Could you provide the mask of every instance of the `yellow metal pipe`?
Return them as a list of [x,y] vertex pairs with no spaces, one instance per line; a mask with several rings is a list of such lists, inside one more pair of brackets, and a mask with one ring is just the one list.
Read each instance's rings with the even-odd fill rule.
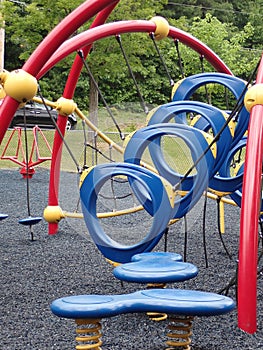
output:
[[220,231],[221,233],[225,233],[225,223],[224,208],[224,203],[221,199],[219,202],[219,211],[220,227]]
[[[143,206],[136,206],[136,207],[120,210],[116,211],[101,213],[97,213],[97,217],[99,218],[103,218],[116,217],[118,216],[131,214],[139,211],[143,210]],[[72,218],[76,218],[83,219],[83,214],[81,213],[71,212],[63,211],[64,218],[65,217]]]

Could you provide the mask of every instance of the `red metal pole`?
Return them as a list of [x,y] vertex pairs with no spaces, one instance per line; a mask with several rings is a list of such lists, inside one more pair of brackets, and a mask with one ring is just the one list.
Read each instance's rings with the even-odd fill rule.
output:
[[[60,169],[62,153],[63,141],[61,137],[56,130],[54,137],[50,174],[49,189],[49,193],[48,206],[57,206],[59,202],[59,193],[60,173]],[[67,80],[64,91],[63,96],[65,98],[71,99],[73,98],[77,82],[83,66],[83,62],[78,54],[74,61]],[[92,24],[90,28],[98,26],[104,23],[119,1],[119,0],[107,7],[98,14]],[[58,123],[60,127],[64,136],[66,126],[65,117],[58,115]],[[57,223],[49,223],[48,228],[49,234],[57,234],[59,224]],[[91,48],[91,44],[87,45],[83,48],[83,54],[85,58],[89,53]]]
[[[140,20],[131,20],[129,21],[114,22],[102,25],[99,27],[93,28],[79,34],[63,43],[50,59],[48,60],[39,73],[38,78],[42,77],[49,70],[58,62],[71,53],[81,48],[86,45],[90,45],[96,41],[112,35],[120,34],[130,32],[151,32],[156,30],[156,26],[153,22]],[[200,54],[204,56],[207,60],[217,71],[232,75],[231,71],[224,63],[214,52],[201,42],[189,34],[171,26],[169,34],[173,39],[179,39],[184,44],[190,47]]]
[[[256,332],[257,328],[257,266],[258,244],[258,224],[261,201],[261,179],[262,169],[263,147],[263,104],[258,104],[252,107],[251,113],[248,134],[242,194],[240,230],[239,263],[238,268],[238,327],[245,331],[252,334]],[[262,56],[257,75],[256,84],[263,84],[263,56]]]

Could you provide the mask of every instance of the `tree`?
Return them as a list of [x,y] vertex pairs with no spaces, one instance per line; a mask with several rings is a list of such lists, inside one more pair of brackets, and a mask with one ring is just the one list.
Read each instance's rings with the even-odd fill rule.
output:
[[188,0],[190,1],[182,0],[170,0],[165,8],[165,13],[168,17],[178,19],[183,16],[189,19],[196,17],[205,18],[206,14],[209,13],[216,17],[223,22],[232,22],[233,16],[233,6],[230,2],[223,0]]
[[252,63],[249,56],[248,58],[244,53],[243,46],[246,40],[253,35],[253,29],[250,24],[247,24],[242,31],[235,31],[231,25],[221,22],[210,14],[207,14],[204,19],[196,18],[193,22],[191,29],[191,33],[202,41],[214,51],[228,65],[235,75],[240,76],[240,77],[246,75],[248,71],[248,64],[251,64],[251,68],[255,63],[255,59]]
[[[126,19],[149,19],[155,15],[165,16],[171,24],[194,35],[217,53],[236,75],[246,79],[257,61],[259,53],[254,51],[261,43],[260,21],[256,11],[260,14],[261,7],[251,13],[250,22],[244,22],[243,12],[246,4],[245,0],[238,1],[192,0],[186,2],[182,0],[163,0],[156,2],[152,0],[121,0],[108,21],[116,21]],[[27,0],[24,7],[5,0],[3,11],[6,22],[6,69],[10,70],[20,67],[50,30],[54,28],[57,23],[82,2],[81,0],[57,0],[55,11],[53,0]],[[169,78],[150,37],[145,33],[129,33],[121,36],[121,44],[125,50],[129,63],[145,101],[150,104],[160,104],[169,101],[170,93]],[[138,93],[130,75],[129,68],[121,54],[120,46],[115,38],[111,37],[95,43],[93,52],[89,56],[87,61],[96,80],[108,103],[117,105],[121,107],[124,103],[139,101]],[[40,82],[42,91],[47,98],[56,99],[61,95],[74,55],[55,66]],[[173,43],[168,38],[157,43],[159,49],[174,80],[181,79],[181,72],[177,63],[178,59]],[[180,43],[180,51],[183,59],[184,69],[187,76],[201,71],[200,56]],[[87,109],[89,104],[89,90],[90,86],[88,74],[84,68],[76,89],[75,99],[80,108]],[[209,70],[213,69],[204,61],[204,69]],[[243,23],[241,28],[237,28],[237,23]],[[249,5],[255,2],[249,0]]]
[[[60,0],[56,2],[56,11],[52,11],[53,1],[48,0],[40,1],[34,0],[27,2],[26,6],[20,7],[13,3],[5,3],[4,13],[8,24],[8,44],[15,46],[19,55],[20,62],[27,59],[39,43],[58,22],[64,17],[74,8],[79,5],[82,1],[78,0],[70,1]],[[109,93],[111,104],[116,96],[120,97],[123,93],[131,84],[130,80],[125,81],[128,76],[125,62],[121,60],[119,55],[120,51],[113,37],[95,44],[95,49],[89,60],[94,76],[100,82],[108,83],[111,88],[114,81],[114,88]],[[132,0],[128,1],[121,1],[110,18],[110,22],[123,19],[148,19],[161,11],[167,0],[159,1],[154,7],[151,0],[137,1]],[[47,96],[49,96],[61,93],[61,88],[65,81],[67,73],[70,68],[72,61],[72,57],[57,65],[48,75],[41,80],[42,88]],[[122,40],[127,43],[126,48],[131,64],[134,63],[135,70],[139,79],[144,79],[148,72],[142,65],[140,61],[140,55],[148,57],[148,48],[153,44],[149,41],[148,45],[141,44],[142,36],[130,46],[130,38]],[[88,100],[83,98],[84,90],[88,85],[84,82],[89,77],[84,73],[79,82],[77,91],[81,94],[79,101],[80,107],[84,106],[83,101]],[[14,68],[14,61],[7,53],[6,69]],[[48,78],[53,89],[53,93],[46,91]],[[85,96],[88,96],[88,91],[85,91]],[[54,77],[56,77],[56,83],[53,82]],[[143,40],[148,35],[144,34]],[[117,92],[112,95],[112,91]]]
[[[14,2],[4,1],[2,4],[2,10],[6,23],[6,39],[5,62],[5,68],[10,71],[14,69],[19,68],[23,65],[26,60],[45,37],[63,18],[82,2],[81,0],[60,0],[56,1],[56,9],[52,0],[32,1],[27,0],[22,2]],[[45,77],[41,81],[41,87],[43,92],[47,98],[58,98],[61,94],[61,89],[65,82],[67,77],[67,72],[72,62],[72,57],[61,63]]]
[[249,48],[260,48],[261,51],[262,49],[262,26],[263,6],[263,0],[259,0],[256,2],[250,3],[249,8],[249,13],[248,20],[254,28],[254,32],[252,37],[247,42]]
[[22,2],[14,2],[4,1],[2,5],[6,24],[7,41],[9,41],[14,45],[20,46],[21,50],[19,58],[23,60],[26,60],[46,35],[68,14],[75,8],[83,2],[80,0],[73,0],[69,1],[61,0],[57,0],[54,7],[54,1],[50,0],[34,1],[36,0],[31,1],[27,0]]

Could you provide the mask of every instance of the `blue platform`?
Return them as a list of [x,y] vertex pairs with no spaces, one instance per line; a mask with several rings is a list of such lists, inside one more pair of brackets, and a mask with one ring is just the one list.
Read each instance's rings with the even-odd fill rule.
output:
[[144,259],[142,260],[156,258],[158,259],[161,258],[169,258],[175,261],[182,261],[183,259],[181,255],[177,253],[170,252],[164,251],[154,251],[150,252],[147,252],[135,254],[131,259],[132,262],[138,261]]
[[99,318],[99,319],[111,317],[122,314],[133,313],[159,312],[170,314],[196,316],[208,316],[225,314],[231,311],[235,308],[235,303],[231,298],[214,293],[190,290],[172,289],[151,289],[134,292],[130,294],[118,295],[83,295],[63,297],[52,302],[51,306],[51,310],[56,316],[73,319],[88,319]]
[[179,261],[182,260],[181,255],[172,253],[160,252],[155,252],[151,253],[137,254],[132,258],[132,262],[123,264],[116,267],[113,271],[114,276],[118,279],[126,282],[145,283],[170,283],[188,280],[197,276],[198,270],[195,265],[185,262]]
[[42,220],[42,217],[33,217],[29,216],[29,217],[22,219],[19,220],[19,223],[26,226],[30,226],[34,225],[38,223]]
[[1,214],[0,212],[0,221],[1,221],[7,218],[8,216],[8,214]]

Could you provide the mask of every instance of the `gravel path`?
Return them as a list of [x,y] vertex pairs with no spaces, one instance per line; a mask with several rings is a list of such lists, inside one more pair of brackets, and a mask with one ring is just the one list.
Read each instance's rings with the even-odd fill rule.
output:
[[[0,322],[1,326],[0,350],[73,350],[75,345],[74,338],[75,327],[73,321],[58,318],[51,313],[49,306],[53,300],[65,295],[85,294],[128,293],[144,287],[143,285],[123,283],[123,285],[112,276],[112,268],[97,250],[88,234],[82,221],[69,219],[61,221],[59,233],[52,236],[47,235],[47,223],[43,220],[33,228],[35,240],[31,241],[28,227],[19,225],[18,220],[28,216],[26,198],[26,183],[17,170],[0,170],[1,182],[1,195],[0,212],[10,215],[7,219],[0,222],[1,290],[0,298],[1,302]],[[225,207],[226,221],[226,232],[224,236],[225,243],[233,259],[229,259],[219,239],[216,222],[216,203],[209,199],[206,220],[206,232],[208,267],[206,267],[202,239],[202,199],[188,216],[188,234],[187,261],[197,265],[199,269],[199,275],[194,280],[177,284],[177,288],[189,288],[217,292],[224,288],[235,275],[238,245],[239,223],[239,208],[229,206]],[[236,311],[223,316],[195,319],[192,340],[192,350],[234,350],[263,349],[263,276],[258,280],[258,332],[252,336],[238,329]],[[143,314],[130,314],[103,320],[103,349],[134,349],[155,350],[165,349],[165,322],[160,323],[152,322]],[[30,207],[32,216],[42,216],[43,210],[47,203],[48,171],[43,169],[37,169],[36,173],[30,181]],[[77,201],[77,180],[75,174],[63,173],[61,186],[62,192],[61,201],[63,205],[75,206]],[[184,252],[184,226],[181,220],[170,228],[167,243],[169,251]],[[124,230],[126,235],[134,234],[137,224],[126,220]],[[120,221],[114,224],[115,233],[124,226]],[[235,287],[229,289],[229,296],[235,298]],[[155,249],[164,250],[164,240]]]

